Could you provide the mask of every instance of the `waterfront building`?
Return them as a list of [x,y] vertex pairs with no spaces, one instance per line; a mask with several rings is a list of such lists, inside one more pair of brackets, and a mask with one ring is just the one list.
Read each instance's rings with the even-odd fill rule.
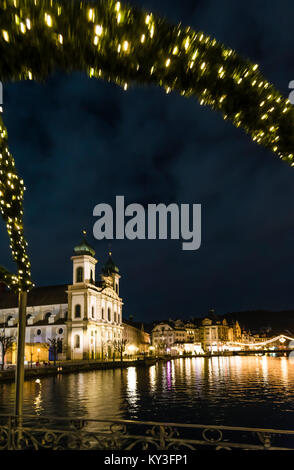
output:
[[154,326],[151,333],[152,337],[152,344],[159,353],[162,352],[177,351],[181,354],[185,352],[197,354],[201,352],[216,352],[228,350],[228,342],[241,341],[242,337],[242,332],[238,321],[228,320],[224,317],[219,317],[215,315],[214,311],[210,311],[209,315],[202,319],[196,319],[185,323],[181,320],[162,322]]
[[172,346],[177,343],[186,343],[187,335],[184,323],[180,320],[172,321],[174,320],[170,320],[166,322],[162,322],[158,324],[153,328],[151,333],[152,337],[152,344],[158,352],[168,351],[169,353]]
[[[28,363],[53,359],[53,352],[57,351],[59,360],[72,359],[76,360],[87,359],[103,359],[113,357],[114,349],[113,344],[115,340],[121,340],[123,332],[122,313],[123,302],[119,292],[120,274],[110,252],[106,262],[101,268],[100,279],[96,280],[96,267],[97,261],[94,250],[84,238],[80,244],[74,248],[74,254],[71,258],[73,267],[72,283],[68,284],[33,288],[28,295],[25,361]],[[5,328],[5,336],[11,336],[16,338],[18,317],[17,296],[10,292],[1,290],[0,295],[0,327]],[[11,351],[7,354],[6,361],[15,363],[15,344]],[[53,350],[51,346],[52,340],[56,341],[58,347]]]
[[125,340],[125,352],[128,356],[137,355],[144,355],[150,353],[150,336],[144,329],[144,325],[139,323],[131,320],[124,320],[123,325],[123,340]]

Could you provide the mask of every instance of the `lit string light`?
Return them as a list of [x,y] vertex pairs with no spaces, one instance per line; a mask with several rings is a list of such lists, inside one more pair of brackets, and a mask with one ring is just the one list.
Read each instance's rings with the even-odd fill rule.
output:
[[[294,110],[289,101],[278,92],[259,72],[258,65],[252,63],[205,34],[180,25],[171,25],[165,20],[154,15],[113,0],[80,1],[70,0],[31,0],[4,0],[0,6],[0,81],[23,80],[43,80],[56,69],[67,71],[79,70],[86,71],[90,77],[102,78],[118,83],[125,91],[131,83],[156,84],[163,87],[168,94],[174,90],[187,97],[197,97],[201,105],[208,105],[215,110],[222,112],[225,119],[229,119],[238,127],[242,126],[254,141],[272,150],[282,159],[294,166]],[[0,278],[11,279],[10,285],[14,287],[18,284],[20,288],[31,287],[30,268],[22,226],[22,210],[23,188],[15,172],[13,158],[8,152],[6,130],[1,118],[0,167],[1,213],[6,222],[11,242],[12,253],[18,267],[18,275],[3,274]],[[8,170],[15,177],[7,179]]]
[[278,336],[277,336],[268,340],[262,341],[264,342],[256,342],[248,343],[250,342],[245,343],[237,342],[228,342],[228,344],[238,346],[264,346],[271,343],[278,341],[278,340],[283,343],[284,342],[287,340],[292,341],[294,340],[294,338],[289,337],[285,335],[280,335]]

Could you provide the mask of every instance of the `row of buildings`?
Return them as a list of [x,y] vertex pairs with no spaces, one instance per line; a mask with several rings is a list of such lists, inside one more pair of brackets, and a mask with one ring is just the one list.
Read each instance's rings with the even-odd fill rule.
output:
[[[245,344],[256,343],[262,339],[257,335],[253,336],[242,329],[237,321],[216,315],[212,309],[205,318],[188,321],[172,320],[153,324],[148,328],[144,328],[142,324],[124,320],[122,312],[123,302],[120,292],[120,278],[119,269],[112,259],[111,252],[101,268],[100,275],[96,278],[96,264],[95,251],[83,237],[82,242],[74,248],[74,254],[71,258],[72,264],[72,283],[54,286],[36,287],[28,295],[25,359],[26,363],[41,362],[55,359],[62,360],[95,360],[112,359],[116,357],[143,354],[194,354],[211,353],[239,349]],[[3,337],[16,338],[17,334],[18,313],[17,296],[5,289],[0,289],[0,364],[3,358],[1,343]],[[16,345],[15,340],[4,358],[7,363],[16,363]]]

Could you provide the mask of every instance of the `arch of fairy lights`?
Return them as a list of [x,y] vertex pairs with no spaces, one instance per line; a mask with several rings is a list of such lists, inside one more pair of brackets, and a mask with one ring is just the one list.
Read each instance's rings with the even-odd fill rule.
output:
[[[0,6],[0,80],[4,82],[15,80],[43,80],[56,69],[71,72],[77,70],[87,72],[90,77],[103,78],[121,85],[126,90],[130,83],[155,84],[165,88],[166,92],[176,91],[186,97],[197,97],[201,105],[207,105],[223,114],[224,119],[230,119],[237,127],[241,126],[256,142],[270,149],[289,164],[294,165],[294,109],[287,100],[259,73],[258,66],[203,33],[181,25],[171,25],[160,17],[112,0],[2,0]],[[0,279],[13,289],[27,291],[32,287],[29,261],[23,229],[23,203],[24,183],[17,174],[13,158],[8,149],[7,131],[0,114],[0,211],[6,223],[13,258],[18,268],[17,274],[12,274],[0,267]]]
[[266,340],[262,342],[245,343],[237,342],[229,342],[228,344],[236,346],[244,346],[248,347],[253,346],[253,347],[260,346],[264,346],[266,345],[277,341],[284,342],[287,340],[292,341],[294,341],[294,338],[289,337],[285,335],[280,335],[273,338]]

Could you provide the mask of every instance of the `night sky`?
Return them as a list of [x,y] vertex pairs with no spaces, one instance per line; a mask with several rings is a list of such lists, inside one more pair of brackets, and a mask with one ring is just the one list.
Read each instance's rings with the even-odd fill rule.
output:
[[[181,251],[181,240],[165,240],[112,241],[113,258],[122,272],[121,294],[125,303],[123,316],[133,315],[135,320],[153,321],[173,317],[203,316],[212,307],[217,313],[261,309],[290,309],[294,307],[293,289],[294,183],[294,170],[269,151],[253,143],[242,129],[237,129],[218,114],[190,99],[153,87],[132,87],[126,92],[115,85],[89,78],[79,73],[69,76],[57,72],[45,84],[27,83],[4,84],[4,118],[8,129],[11,151],[27,188],[25,195],[25,230],[31,256],[33,279],[36,285],[71,283],[73,247],[82,239],[81,230],[87,228],[88,240],[95,248],[98,261],[97,270],[106,259],[109,241],[96,241],[92,234],[94,205],[104,202],[113,205],[116,195],[124,195],[127,203],[202,203],[202,245],[198,251]],[[261,72],[285,95],[289,95],[288,84],[294,77],[293,0],[249,0],[245,2],[210,0],[135,0],[133,4],[162,15],[172,22],[181,22],[212,36],[260,65]],[[16,270],[10,256],[8,237],[1,221],[0,246],[1,265]]]

